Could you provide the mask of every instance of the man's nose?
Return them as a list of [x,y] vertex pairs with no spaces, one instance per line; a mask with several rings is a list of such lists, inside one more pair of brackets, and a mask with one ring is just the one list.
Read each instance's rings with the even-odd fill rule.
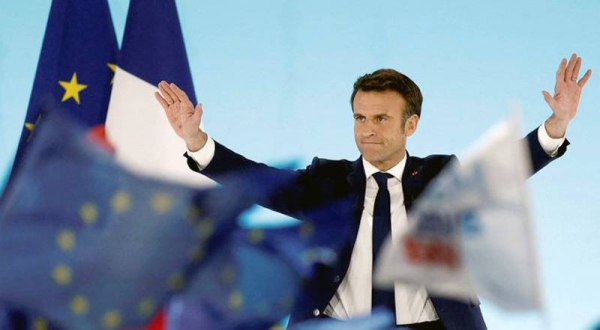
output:
[[362,134],[364,137],[375,136],[376,134],[376,130],[373,123],[371,123],[367,122],[366,124],[365,122],[364,128],[362,132]]

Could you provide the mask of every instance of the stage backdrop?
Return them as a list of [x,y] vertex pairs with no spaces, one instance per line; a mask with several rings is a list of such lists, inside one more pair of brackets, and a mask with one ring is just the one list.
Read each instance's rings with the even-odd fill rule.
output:
[[[410,76],[421,88],[425,98],[419,130],[407,143],[410,154],[455,153],[459,155],[486,129],[516,107],[524,113],[524,134],[543,122],[551,112],[542,97],[542,90],[553,90],[556,69],[561,59],[575,52],[584,58],[584,68],[598,69],[586,88],[577,117],[570,127],[568,136],[572,143],[566,156],[530,180],[548,321],[553,329],[587,329],[600,318],[600,248],[598,244],[600,204],[599,146],[600,108],[600,2],[588,0],[570,1],[431,1],[427,4],[394,0],[336,2],[311,0],[267,1],[181,1],[177,2],[197,97],[204,105],[206,130],[217,140],[249,157],[273,164],[295,161],[303,167],[313,156],[355,159],[359,156],[353,140],[353,122],[349,101],[353,83],[358,76],[382,67],[394,68]],[[50,0],[34,2],[4,1],[0,15],[0,176],[4,182],[16,149],[30,95],[50,4]],[[541,313],[504,313],[484,301],[481,307],[490,329],[543,329]],[[128,4],[127,0],[110,0],[118,40],[122,38]],[[254,217],[266,219],[279,217],[269,213],[259,213]]]

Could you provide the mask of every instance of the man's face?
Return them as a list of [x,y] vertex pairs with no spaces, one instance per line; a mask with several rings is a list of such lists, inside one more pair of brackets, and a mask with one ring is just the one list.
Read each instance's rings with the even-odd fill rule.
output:
[[372,91],[366,92],[358,90],[353,101],[354,113],[354,131],[356,144],[364,159],[382,171],[388,170],[400,162],[405,154],[407,136],[413,135],[419,118],[413,115],[403,126],[403,117],[407,102],[397,91]]

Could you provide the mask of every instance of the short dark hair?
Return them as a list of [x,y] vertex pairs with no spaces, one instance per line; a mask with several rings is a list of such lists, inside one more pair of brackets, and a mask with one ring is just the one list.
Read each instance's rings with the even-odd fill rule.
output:
[[419,87],[407,76],[393,69],[379,69],[370,74],[366,74],[358,78],[354,85],[353,91],[350,101],[353,110],[353,102],[358,90],[366,92],[371,91],[387,91],[389,90],[398,92],[406,100],[407,104],[404,115],[405,120],[414,115],[421,116],[421,110],[423,98]]

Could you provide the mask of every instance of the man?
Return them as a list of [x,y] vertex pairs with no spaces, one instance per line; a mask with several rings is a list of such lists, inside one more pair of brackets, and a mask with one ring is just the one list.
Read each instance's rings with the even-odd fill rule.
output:
[[[382,69],[359,78],[354,85],[351,102],[355,122],[354,126],[355,140],[362,157],[355,161],[340,160],[334,161],[317,158],[304,170],[297,171],[293,184],[267,203],[268,208],[302,219],[302,210],[327,204],[339,199],[349,198],[356,201],[354,217],[350,219],[351,235],[336,264],[319,272],[318,276],[305,284],[296,301],[291,320],[291,324],[310,318],[327,316],[343,319],[352,318],[370,313],[373,306],[383,306],[395,312],[396,324],[415,329],[485,329],[485,325],[477,302],[460,302],[431,296],[421,287],[397,283],[393,291],[382,291],[372,287],[372,267],[383,237],[391,233],[393,240],[398,239],[407,222],[407,213],[420,193],[454,156],[448,155],[435,155],[424,158],[409,156],[406,150],[406,139],[416,132],[421,114],[422,95],[417,85],[409,78],[392,69]],[[163,81],[158,85],[160,92],[155,96],[163,107],[174,130],[186,143],[188,150],[186,156],[191,169],[218,180],[220,176],[232,171],[263,168],[267,166],[247,159],[214,141],[199,128],[202,115],[202,105],[193,106],[186,94],[175,85]],[[568,124],[575,117],[582,89],[591,76],[590,70],[578,81],[581,59],[574,54],[569,61],[563,58],[558,70],[554,96],[544,91],[544,96],[553,113],[542,126],[527,135],[534,173],[564,153],[568,144],[565,137]]]

